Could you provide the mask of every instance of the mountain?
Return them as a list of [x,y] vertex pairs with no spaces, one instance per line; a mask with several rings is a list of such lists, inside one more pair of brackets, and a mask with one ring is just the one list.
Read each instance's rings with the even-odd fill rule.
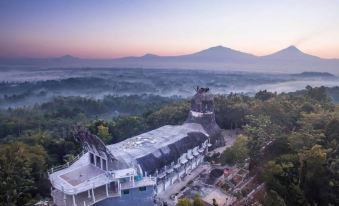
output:
[[256,58],[254,55],[242,52],[225,47],[221,46],[215,46],[217,47],[213,47],[194,53],[189,55],[185,55],[185,57],[194,58],[202,58],[202,59],[215,61],[216,60],[222,61],[247,60],[252,60]]
[[76,60],[80,58],[76,57],[75,57],[71,55],[66,55],[62,56],[54,59],[65,60],[63,61],[67,60],[66,61],[72,60]]
[[292,45],[286,48],[269,55],[263,57],[263,58],[273,60],[321,60],[321,58],[304,53],[296,47]]
[[334,73],[338,74],[339,70],[339,59],[325,59],[315,56],[307,54],[303,52],[293,45],[286,48],[269,55],[263,56],[259,58],[261,59],[257,62],[257,66],[261,68],[269,69],[281,72],[299,72],[308,71],[317,72],[322,71]]
[[317,78],[322,77],[320,78],[334,79],[338,79],[338,77],[330,73],[326,72],[301,72],[303,73],[291,74],[291,76],[294,76],[300,78]]
[[0,58],[0,64],[1,68],[20,65],[22,67],[29,66],[49,68],[54,67],[94,67],[127,68],[160,68],[193,69],[200,69],[236,71],[267,72],[286,72],[291,73],[309,71],[313,72],[316,71],[329,72],[339,74],[339,59],[324,59],[304,53],[295,46],[290,46],[286,48],[269,55],[260,57],[247,53],[221,46],[216,46],[190,54],[175,56],[160,56],[153,54],[148,54],[138,57],[133,56],[114,59],[82,59],[70,55],[66,55],[61,57],[44,59],[12,59]]

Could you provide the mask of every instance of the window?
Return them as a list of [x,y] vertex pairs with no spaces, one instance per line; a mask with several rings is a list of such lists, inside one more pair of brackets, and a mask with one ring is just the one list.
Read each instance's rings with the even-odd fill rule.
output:
[[125,189],[127,190],[123,190],[123,194],[125,195],[129,194],[129,189]]
[[102,159],[102,168],[103,170],[107,170],[106,165],[106,160],[104,159]]
[[139,191],[146,191],[146,187],[139,187]]
[[101,158],[98,156],[96,156],[96,166],[100,168],[101,168]]
[[92,153],[88,153],[90,154],[90,163],[93,164],[94,164],[94,155]]

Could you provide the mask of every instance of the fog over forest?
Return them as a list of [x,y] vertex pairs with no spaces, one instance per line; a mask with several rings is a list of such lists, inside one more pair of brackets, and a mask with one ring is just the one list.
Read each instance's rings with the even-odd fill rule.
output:
[[63,96],[79,96],[97,99],[101,99],[108,95],[118,96],[148,94],[170,97],[174,96],[184,98],[194,95],[195,86],[206,86],[212,89],[213,93],[217,94],[242,93],[250,96],[261,90],[266,90],[279,93],[286,92],[291,92],[303,89],[308,85],[313,86],[323,86],[332,87],[339,84],[339,79],[335,76],[329,73],[311,72],[305,72],[296,74],[264,73],[256,73],[233,71],[224,72],[220,71],[160,69],[104,69],[100,68],[76,69],[35,69],[33,68],[29,69],[0,69],[0,108],[27,106],[48,101],[54,97]]

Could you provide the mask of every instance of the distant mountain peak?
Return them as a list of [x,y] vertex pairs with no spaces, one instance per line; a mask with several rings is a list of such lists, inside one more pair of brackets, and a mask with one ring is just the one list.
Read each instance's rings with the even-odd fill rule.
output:
[[209,49],[230,49],[221,45],[217,45],[217,46],[210,47]]
[[228,51],[232,50],[232,49],[225,47],[221,45],[219,45],[217,46],[211,47],[204,50],[202,51]]
[[78,58],[68,54],[67,54],[65,55],[64,55],[58,58],[59,59],[78,59]]
[[296,47],[297,46],[292,45],[280,51],[284,51],[297,52],[303,52]]
[[148,53],[142,56],[143,57],[157,57],[159,56],[154,54]]
[[269,55],[268,55],[263,58],[273,59],[292,60],[301,59],[308,60],[312,60],[319,59],[319,57],[317,57],[307,54],[303,52],[295,46],[293,45],[290,46],[286,48]]

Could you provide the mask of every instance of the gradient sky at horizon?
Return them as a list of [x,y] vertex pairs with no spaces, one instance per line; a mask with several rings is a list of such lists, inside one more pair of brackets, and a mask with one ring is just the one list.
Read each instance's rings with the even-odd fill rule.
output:
[[150,53],[161,55],[178,55],[192,53],[212,46],[221,45],[257,55],[266,55],[294,44],[304,52],[326,58],[339,58],[339,0],[287,0],[275,1],[263,0],[239,1],[195,0],[107,0],[94,1],[76,0],[72,1],[62,0],[53,1],[37,0],[28,1],[8,0],[0,0],[0,56],[11,57],[53,57],[68,54],[75,56],[87,58],[112,58],[126,56],[138,56]]

